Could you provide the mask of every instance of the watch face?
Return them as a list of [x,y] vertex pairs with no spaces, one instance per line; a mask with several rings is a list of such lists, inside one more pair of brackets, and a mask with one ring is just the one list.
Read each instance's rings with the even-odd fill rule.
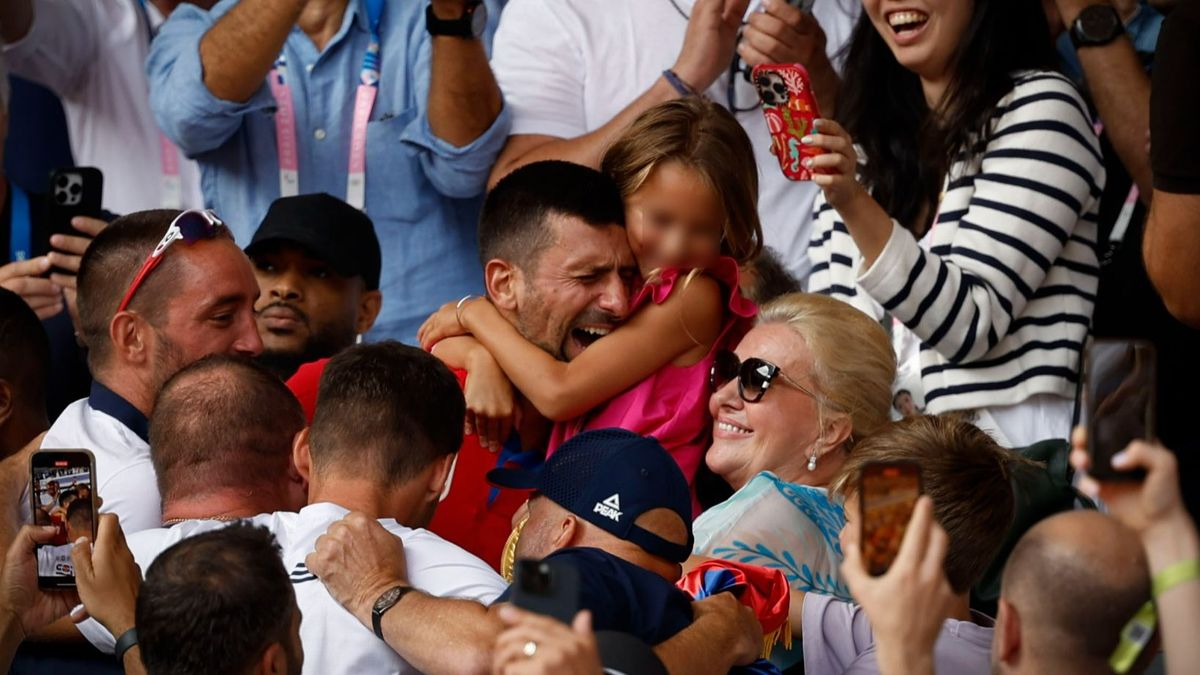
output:
[[471,27],[473,36],[477,38],[483,35],[488,19],[487,6],[480,2],[471,13]]
[[1079,28],[1084,38],[1090,41],[1106,41],[1113,38],[1120,25],[1120,20],[1115,10],[1109,6],[1097,5],[1086,8],[1079,16]]
[[374,610],[382,610],[387,608],[396,602],[402,591],[402,587],[395,587],[383,593],[374,605]]

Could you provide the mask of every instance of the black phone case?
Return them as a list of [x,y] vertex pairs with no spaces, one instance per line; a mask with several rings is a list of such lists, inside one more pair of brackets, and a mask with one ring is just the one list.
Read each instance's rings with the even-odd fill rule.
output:
[[50,237],[55,234],[79,235],[71,224],[71,220],[77,216],[103,218],[103,173],[95,167],[57,168],[50,175],[44,215],[33,239],[34,255],[44,255],[50,251]]
[[[516,606],[529,611],[549,616],[569,625],[580,608],[579,577],[577,569],[572,565],[551,559],[541,561],[519,560],[514,567],[514,574],[510,601]],[[548,573],[538,572],[541,567]]]
[[1111,458],[1134,440],[1152,440],[1155,436],[1156,397],[1157,383],[1156,354],[1153,344],[1144,340],[1132,340],[1097,338],[1088,347],[1084,378],[1084,400],[1091,467],[1088,472],[1092,477],[1106,481],[1142,481],[1146,474],[1144,470],[1118,471],[1111,467]]

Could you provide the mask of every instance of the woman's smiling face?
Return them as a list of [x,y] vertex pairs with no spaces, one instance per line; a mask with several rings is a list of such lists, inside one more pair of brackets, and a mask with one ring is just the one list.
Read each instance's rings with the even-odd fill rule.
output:
[[975,8],[975,0],[863,0],[864,10],[900,64],[926,81],[943,83],[949,79],[951,60],[968,27]]

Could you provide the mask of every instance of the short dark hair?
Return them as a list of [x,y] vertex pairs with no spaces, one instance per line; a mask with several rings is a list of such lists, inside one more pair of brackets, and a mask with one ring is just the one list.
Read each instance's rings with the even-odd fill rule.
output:
[[267,529],[247,523],[238,523],[186,539],[165,550],[148,568],[137,602],[135,620],[143,664],[151,675],[191,675],[245,672],[271,643],[289,644],[289,631],[294,609],[294,594],[275,539]]
[[749,283],[743,284],[743,293],[757,304],[762,305],[781,296],[802,291],[801,284],[783,265],[777,253],[773,248],[764,246],[757,256],[746,265],[746,278]]
[[1010,480],[1010,467],[1029,463],[999,445],[983,431],[955,415],[919,415],[900,421],[887,423],[855,445],[829,491],[842,497],[857,491],[863,468],[868,462],[905,460],[914,461],[921,466],[923,490],[932,500],[935,518],[948,534],[949,544],[944,565],[947,577],[955,593],[964,593],[979,581],[994,559],[1012,523],[1015,510],[1015,499]]
[[[159,209],[132,213],[115,220],[92,241],[82,258],[77,281],[80,338],[88,350],[88,365],[93,374],[106,362],[110,351],[109,326],[123,297],[145,260],[162,238],[171,222],[181,213],[177,210]],[[161,325],[171,288],[175,282],[178,256],[166,254],[152,276],[146,278],[128,307],[142,314],[155,326]],[[227,238],[231,237],[226,227],[220,229],[217,237]]]
[[296,398],[278,378],[261,366],[244,358],[222,355],[210,355],[190,364],[170,378],[159,393],[151,416],[149,437],[152,461],[163,500],[202,496],[206,491],[232,487],[257,487],[281,482],[289,466],[294,436],[305,426],[304,414]]
[[311,426],[311,455],[314,472],[352,473],[390,484],[405,483],[441,457],[457,452],[462,442],[465,402],[456,378],[440,360],[422,350],[393,341],[353,346],[333,357],[324,369],[319,386],[316,411]]
[[502,259],[522,269],[535,269],[541,253],[555,242],[547,221],[552,216],[576,217],[592,227],[625,226],[624,207],[620,191],[612,179],[596,170],[566,161],[546,160],[524,165],[505,176],[489,193],[483,206],[478,231],[478,243],[481,265],[493,259]]
[[50,359],[50,349],[47,335],[35,313],[20,296],[6,289],[0,288],[0,379],[8,382],[18,391],[22,405],[44,406]]
[[67,507],[65,517],[67,522],[73,526],[84,525],[90,531],[93,524],[92,499],[77,498]]
[[[1053,516],[1041,522],[1022,537],[1012,551],[1006,563],[1002,579],[1003,596],[1018,608],[1024,623],[1038,632],[1038,642],[1073,662],[1106,662],[1118,645],[1125,624],[1151,596],[1150,571],[1137,535],[1115,519],[1097,512],[1073,511]],[[1074,541],[1055,527],[1070,521],[1080,536]],[[1081,549],[1079,539],[1091,540],[1098,550]]]

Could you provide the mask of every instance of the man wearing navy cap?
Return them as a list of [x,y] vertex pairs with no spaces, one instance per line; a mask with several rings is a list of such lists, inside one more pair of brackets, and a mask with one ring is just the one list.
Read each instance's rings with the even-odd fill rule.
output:
[[[579,578],[578,609],[592,612],[594,629],[624,631],[656,647],[655,651],[671,672],[724,672],[736,664],[753,662],[762,643],[756,619],[744,616],[737,601],[723,594],[695,603],[674,585],[693,543],[690,523],[691,503],[686,479],[657,440],[617,428],[585,432],[568,441],[540,467],[533,469],[502,468],[491,471],[487,477],[498,486],[534,490],[516,549],[518,558],[537,558],[576,568]],[[403,551],[393,540],[378,537],[370,520],[353,514],[329,529],[306,560],[307,568],[324,582],[332,595],[363,624],[371,627],[407,661],[424,672],[445,672],[450,655],[444,646],[481,650],[481,661],[491,664],[491,649],[503,628],[497,616],[498,604],[508,599],[511,586],[489,610],[480,604],[433,597],[413,588],[407,581]],[[537,659],[537,645],[531,642],[524,647],[523,658]]]
[[381,254],[373,223],[366,214],[326,192],[276,199],[245,250],[253,262],[261,293],[254,309],[264,348],[259,361],[285,380],[303,364],[332,356],[355,343],[358,336],[371,329],[383,304],[380,290]]

